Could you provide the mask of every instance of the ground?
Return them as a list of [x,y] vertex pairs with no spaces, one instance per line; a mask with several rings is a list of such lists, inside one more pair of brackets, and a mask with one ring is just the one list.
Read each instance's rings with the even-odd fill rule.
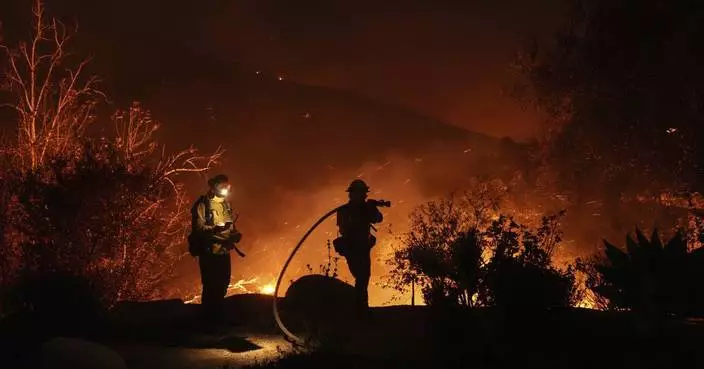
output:
[[[86,337],[116,351],[123,357],[128,369],[235,368],[253,366],[269,368],[364,368],[580,368],[611,367],[644,369],[651,368],[704,367],[704,352],[699,348],[704,339],[704,325],[701,320],[666,318],[655,320],[632,314],[599,312],[580,309],[561,309],[546,311],[504,311],[497,309],[469,309],[398,306],[373,308],[370,316],[359,316],[333,303],[320,307],[306,300],[306,310],[315,313],[292,315],[293,306],[283,300],[284,320],[297,333],[310,332],[322,343],[314,352],[305,354],[295,351],[279,332],[274,322],[271,295],[234,295],[227,299],[228,320],[219,334],[204,334],[195,317],[198,306],[176,300],[121,304],[111,311],[108,319]],[[5,340],[1,348],[19,348],[25,360],[37,356],[35,348],[52,335],[39,336],[43,324],[33,320],[4,319],[0,325],[0,332]],[[17,368],[36,367],[26,364]],[[326,303],[323,298],[317,304]]]

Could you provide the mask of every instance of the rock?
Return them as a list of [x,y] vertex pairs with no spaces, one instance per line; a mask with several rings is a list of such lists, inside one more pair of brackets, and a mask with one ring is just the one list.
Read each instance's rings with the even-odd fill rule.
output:
[[288,289],[286,293],[283,305],[288,309],[303,313],[308,316],[315,316],[320,318],[337,316],[350,314],[353,310],[355,298],[354,288],[348,284],[338,279],[321,275],[307,275],[295,281]]
[[92,342],[71,338],[57,337],[46,342],[41,346],[39,354],[39,368],[44,369],[127,369],[124,359],[117,352],[107,347]]

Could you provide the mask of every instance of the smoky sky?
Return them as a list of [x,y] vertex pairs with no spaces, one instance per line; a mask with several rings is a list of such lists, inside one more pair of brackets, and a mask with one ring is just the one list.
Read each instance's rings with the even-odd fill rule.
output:
[[[242,70],[286,76],[290,81],[350,91],[387,103],[402,105],[454,125],[495,136],[510,136],[521,140],[538,133],[539,119],[534,114],[524,110],[501,91],[510,83],[508,64],[513,54],[533,38],[546,41],[559,25],[563,11],[563,0],[379,1],[284,0],[206,0],[197,2],[141,1],[136,0],[93,2],[81,0],[49,0],[46,5],[51,13],[78,23],[81,51],[94,55],[98,71],[109,81],[131,81],[123,90],[137,91],[139,80],[145,83],[167,77],[158,75],[169,69],[207,69],[214,63],[237,63]],[[1,6],[6,32],[21,29],[26,25],[31,0],[9,0]]]
[[559,1],[445,1],[339,2],[308,0],[269,2],[239,2],[213,20],[207,27],[209,44],[219,53],[239,58],[245,63],[301,82],[349,90],[367,95],[382,101],[404,105],[462,127],[498,136],[508,135],[517,138],[524,138],[537,132],[537,117],[523,110],[501,92],[511,82],[507,71],[512,55],[534,37],[544,41],[557,28],[562,10]]

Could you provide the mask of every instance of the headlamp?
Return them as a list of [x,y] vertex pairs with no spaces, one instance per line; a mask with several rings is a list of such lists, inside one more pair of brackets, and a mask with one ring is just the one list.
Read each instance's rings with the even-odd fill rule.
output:
[[226,183],[224,183],[215,187],[215,192],[217,196],[221,197],[225,197],[229,195],[231,189],[231,185]]

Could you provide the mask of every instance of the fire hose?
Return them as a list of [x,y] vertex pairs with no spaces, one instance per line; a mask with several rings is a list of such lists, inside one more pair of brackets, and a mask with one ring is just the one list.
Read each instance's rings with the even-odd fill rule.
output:
[[273,295],[273,312],[276,323],[281,332],[285,335],[287,339],[295,345],[303,346],[304,341],[288,329],[285,326],[280,316],[278,308],[278,297],[277,297],[279,288],[284,275],[291,261],[297,252],[308,237],[319,225],[329,217],[337,212],[342,206],[341,206],[331,210],[319,219],[303,236],[290,254],[281,271],[278,278]]
[[[296,346],[304,346],[304,340],[297,336],[286,327],[280,316],[278,306],[278,291],[285,273],[291,261],[311,233],[323,222],[345,205],[334,208],[324,215],[315,223],[311,227],[303,236],[294,248],[282,268],[277,280],[273,295],[273,312],[276,323],[279,329],[284,335],[287,340]],[[490,336],[488,350],[497,357],[500,357],[497,349],[498,345],[493,337]],[[493,331],[486,323],[483,319],[479,319],[480,323],[487,333]],[[391,202],[381,200],[377,202],[380,206],[389,207]]]
[[[277,280],[273,295],[273,312],[276,323],[280,330],[292,344],[302,346],[304,341],[286,328],[280,316],[278,308],[278,291],[284,275],[292,259],[308,237],[320,224],[345,205],[341,205],[331,210],[324,215],[306,232],[292,251],[282,269]],[[381,200],[368,200],[377,206],[386,207],[392,206],[389,201]]]

